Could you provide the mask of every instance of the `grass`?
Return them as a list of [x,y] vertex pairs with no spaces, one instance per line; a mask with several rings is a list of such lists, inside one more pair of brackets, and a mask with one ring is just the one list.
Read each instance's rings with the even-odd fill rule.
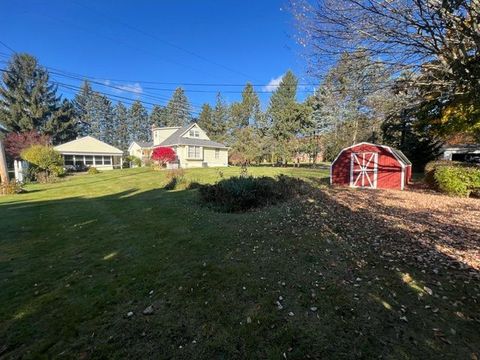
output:
[[[320,203],[316,214],[305,214],[302,203],[313,199],[296,199],[279,205],[241,214],[219,213],[199,205],[197,190],[166,191],[161,188],[165,185],[165,173],[141,168],[70,177],[59,183],[27,186],[28,193],[0,198],[0,354],[10,358],[152,358],[210,359],[305,358],[469,358],[479,347],[478,323],[463,320],[451,314],[440,319],[427,313],[419,296],[424,293],[423,285],[431,281],[429,275],[412,268],[397,269],[367,248],[353,248],[346,241],[336,241],[340,229],[320,230],[314,226],[299,226],[294,219],[321,216],[325,213]],[[313,186],[324,186],[329,170],[262,168],[249,168],[249,174],[270,176],[282,173],[307,179]],[[239,168],[187,170],[186,175],[192,182],[209,183],[219,180],[221,171],[224,177],[240,174]],[[445,283],[446,293],[456,296],[469,295]],[[438,337],[432,329],[438,327],[457,336]],[[464,316],[474,316],[474,307],[469,305],[463,310]],[[153,304],[153,315],[143,315],[142,310]],[[401,320],[404,306],[408,321]],[[433,299],[434,307],[442,299]]]

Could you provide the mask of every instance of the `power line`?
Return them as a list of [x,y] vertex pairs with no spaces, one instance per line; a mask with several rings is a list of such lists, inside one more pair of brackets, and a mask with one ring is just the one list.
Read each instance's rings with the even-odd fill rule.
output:
[[2,41],[0,39],[0,44],[1,44],[6,48],[12,52],[14,55],[16,52],[16,51],[12,49],[12,48]]
[[[146,101],[142,100],[129,98],[124,96],[111,94],[95,90],[94,92],[98,93],[108,98],[115,98],[118,102],[118,100],[125,101],[129,106],[136,102],[139,102],[144,105],[152,106],[159,105],[159,104]],[[78,91],[82,89],[82,87],[57,81],[50,80],[50,84],[51,83],[59,87],[64,88],[71,90]],[[189,111],[190,113],[196,116],[199,116],[199,112],[194,110],[188,109],[184,109]],[[6,73],[11,71],[4,69],[0,69],[0,71]]]
[[[67,71],[52,67],[45,66],[46,68],[61,72],[75,76],[81,77],[85,79],[98,81],[123,82],[128,83],[151,84],[165,85],[184,86],[193,86],[216,87],[244,87],[248,83],[255,87],[260,87],[273,86],[269,83],[252,83],[248,82],[244,83],[205,83],[179,82],[166,82],[145,80],[131,79],[101,78],[97,77],[93,77]],[[313,87],[318,85],[311,83],[298,83],[297,86],[304,87]],[[175,90],[173,89],[158,89],[154,87],[144,89],[161,90],[167,91],[170,90]],[[269,93],[273,91],[263,91],[263,93]],[[190,89],[187,91],[197,92],[197,91]],[[309,92],[312,90],[305,90],[305,92]],[[216,90],[211,92],[217,92]],[[240,93],[242,91],[237,91]]]
[[250,76],[242,72],[229,67],[207,58],[192,51],[180,46],[176,44],[161,38],[129,24],[119,19],[113,17],[98,10],[81,3],[74,1],[77,5],[98,13],[102,16],[118,23],[125,27],[144,35],[152,38],[167,45],[183,52],[189,55],[197,58],[203,61],[224,69],[233,73],[243,76],[247,78],[251,78]]

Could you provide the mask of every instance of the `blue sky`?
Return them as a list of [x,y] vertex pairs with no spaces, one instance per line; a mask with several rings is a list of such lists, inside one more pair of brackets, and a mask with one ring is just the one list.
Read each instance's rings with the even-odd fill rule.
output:
[[[300,83],[305,83],[305,64],[299,47],[294,40],[294,23],[288,11],[282,9],[287,1],[278,0],[216,1],[211,0],[193,1],[145,1],[106,1],[75,0],[69,1],[26,1],[2,0],[2,9],[8,9],[8,17],[4,11],[0,25],[0,40],[19,52],[27,52],[36,56],[42,65],[65,72],[91,77],[118,89],[94,84],[97,90],[119,97],[138,98],[144,102],[165,104],[175,86],[185,83],[214,84],[210,86],[183,85],[196,113],[203,102],[214,102],[216,91],[221,91],[227,102],[238,100],[242,86],[221,86],[217,84],[244,84],[247,80],[257,85],[256,90],[266,91],[265,85],[282,75],[288,69],[292,69],[300,78]],[[52,74],[53,80],[78,87],[82,81]],[[5,61],[8,50],[0,44],[0,61]],[[61,86],[60,91],[70,98],[75,91]],[[269,94],[261,94],[262,102],[266,104]],[[304,98],[306,89],[302,89],[299,98]]]

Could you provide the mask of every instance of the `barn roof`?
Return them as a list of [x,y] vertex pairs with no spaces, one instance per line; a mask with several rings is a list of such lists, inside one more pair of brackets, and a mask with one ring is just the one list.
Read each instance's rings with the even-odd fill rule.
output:
[[396,159],[404,165],[412,165],[412,164],[408,158],[406,157],[402,151],[385,145],[375,144],[367,142],[361,142],[348,147],[342,149],[332,163],[332,165],[333,165],[344,151],[361,145],[367,145],[384,148],[385,149],[392,153]]

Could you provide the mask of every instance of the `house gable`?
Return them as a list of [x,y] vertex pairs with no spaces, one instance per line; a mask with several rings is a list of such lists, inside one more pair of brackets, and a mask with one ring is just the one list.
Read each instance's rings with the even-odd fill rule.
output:
[[195,124],[192,124],[185,130],[180,135],[180,137],[185,138],[190,138],[204,140],[210,140],[210,139],[204,130],[200,128],[199,124],[193,123]]

